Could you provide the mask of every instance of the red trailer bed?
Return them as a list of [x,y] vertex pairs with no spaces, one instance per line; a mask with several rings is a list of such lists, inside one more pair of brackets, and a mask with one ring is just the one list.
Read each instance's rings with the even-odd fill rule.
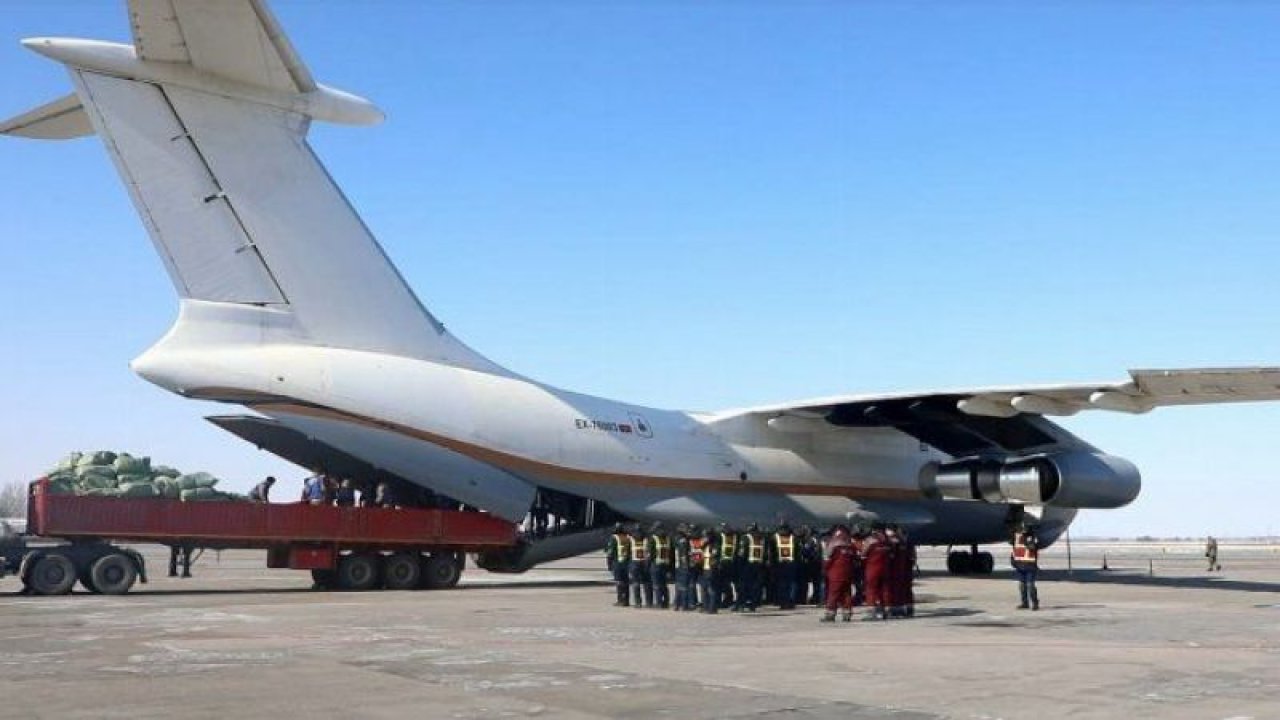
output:
[[424,509],[351,508],[302,504],[267,504],[219,501],[184,502],[172,499],[99,497],[49,493],[47,479],[31,483],[28,501],[28,531],[31,535],[68,541],[65,545],[24,551],[17,568],[28,590],[41,594],[66,594],[77,581],[89,591],[115,594],[126,593],[136,579],[147,580],[141,554],[110,544],[118,540],[164,544],[183,551],[189,565],[191,548],[266,549],[268,567],[311,570],[317,586],[355,590],[453,587],[460,579],[466,553],[513,547],[520,541],[515,524],[483,513]]

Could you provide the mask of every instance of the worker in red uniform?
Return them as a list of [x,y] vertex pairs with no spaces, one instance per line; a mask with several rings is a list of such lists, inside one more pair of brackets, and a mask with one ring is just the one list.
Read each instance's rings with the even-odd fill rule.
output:
[[852,621],[852,583],[855,559],[855,555],[847,528],[840,526],[835,529],[826,551],[826,558],[824,562],[824,576],[826,592],[826,611],[820,621],[825,622],[834,622],[837,609],[841,609],[844,622]]
[[888,619],[889,583],[890,566],[892,549],[885,533],[883,522],[876,521],[863,547],[862,556],[865,569],[866,601],[871,610],[865,620]]

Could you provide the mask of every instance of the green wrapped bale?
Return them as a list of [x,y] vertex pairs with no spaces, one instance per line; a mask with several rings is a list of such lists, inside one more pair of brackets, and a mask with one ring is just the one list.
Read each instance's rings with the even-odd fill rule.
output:
[[176,469],[168,466],[160,465],[152,467],[151,474],[154,477],[160,477],[175,478],[180,477],[182,473]]
[[146,474],[118,474],[116,479],[117,481],[117,486],[122,487],[127,484],[139,484],[143,483],[150,484],[152,483],[151,477]]
[[119,489],[112,487],[106,488],[85,488],[80,494],[85,496],[102,497],[120,497],[121,493]]
[[73,471],[83,456],[82,452],[72,452],[63,459],[55,466],[54,470],[68,472]]
[[218,478],[208,473],[200,472],[179,476],[177,480],[183,490],[191,490],[203,488],[210,489],[215,487],[218,483]]
[[75,473],[76,477],[82,481],[89,476],[95,476],[114,480],[116,476],[116,472],[113,466],[109,465],[81,465],[76,468]]
[[158,497],[159,494],[154,486],[150,482],[144,483],[136,483],[122,484],[119,489],[120,497],[131,498],[151,498]]
[[83,453],[77,462],[77,466],[86,465],[102,466],[113,464],[117,457],[116,453],[109,451],[94,451],[96,452]]
[[210,487],[198,487],[181,490],[180,499],[185,502],[207,501],[218,500],[222,494]]
[[116,457],[113,463],[114,467],[118,475],[149,475],[151,470],[151,461],[149,457],[134,457],[126,453],[122,453]]

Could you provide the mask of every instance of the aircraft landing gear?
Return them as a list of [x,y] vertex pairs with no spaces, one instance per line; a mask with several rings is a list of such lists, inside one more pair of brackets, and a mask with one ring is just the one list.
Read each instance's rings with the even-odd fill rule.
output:
[[994,571],[994,556],[988,552],[979,552],[977,545],[972,545],[970,551],[948,551],[946,565],[949,573],[955,575],[967,575],[971,574],[988,575]]

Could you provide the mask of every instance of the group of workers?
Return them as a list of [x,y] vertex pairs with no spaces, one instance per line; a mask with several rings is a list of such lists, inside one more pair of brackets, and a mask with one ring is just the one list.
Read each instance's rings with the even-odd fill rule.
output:
[[[804,526],[795,533],[785,521],[769,532],[753,523],[740,532],[724,524],[703,530],[682,524],[668,535],[658,523],[650,527],[616,525],[604,552],[616,586],[615,605],[716,613],[723,608],[738,612],[753,612],[764,603],[791,610],[801,603],[825,606],[824,622],[834,621],[839,610],[845,622],[852,619],[853,606],[869,607],[868,621],[914,616],[913,584],[916,550],[900,527],[883,523],[837,526],[822,535]],[[670,586],[674,584],[674,598],[670,598]]]
[[[304,480],[300,499],[302,503],[313,505],[329,505],[341,507],[373,507],[396,508],[403,507],[391,484],[385,480],[375,483],[358,483],[349,478],[340,479],[322,472],[318,472]],[[261,503],[269,503],[271,490],[277,481],[274,477],[269,476],[250,490],[248,497],[250,501]]]

